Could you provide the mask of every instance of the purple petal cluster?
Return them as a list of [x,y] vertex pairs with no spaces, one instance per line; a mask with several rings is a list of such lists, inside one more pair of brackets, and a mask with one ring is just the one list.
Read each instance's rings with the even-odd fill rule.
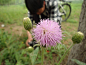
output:
[[42,20],[37,24],[36,28],[33,29],[32,35],[33,35],[35,40],[41,43],[39,44],[42,46],[50,47],[53,46],[53,47],[57,45],[57,43],[61,43],[62,37],[62,32],[59,24],[56,22],[52,20],[46,19],[47,20]]

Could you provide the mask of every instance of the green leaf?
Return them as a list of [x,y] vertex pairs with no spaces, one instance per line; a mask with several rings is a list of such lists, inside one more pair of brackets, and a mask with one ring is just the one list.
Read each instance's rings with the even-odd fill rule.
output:
[[10,60],[5,60],[5,65],[10,65],[12,64],[8,61]]
[[19,61],[15,64],[18,65],[24,65],[20,62],[22,61]]
[[36,64],[35,63],[35,61],[37,57],[39,51],[39,47],[37,47],[31,54],[30,52],[30,57],[32,65]]
[[15,57],[18,62],[20,59],[20,54],[17,52],[15,52]]
[[41,59],[37,61],[34,63],[37,64],[41,63]]
[[75,59],[72,59],[72,61],[73,61],[79,65],[86,65],[86,63],[80,61]]
[[2,58],[0,54],[0,65],[1,65],[3,57]]

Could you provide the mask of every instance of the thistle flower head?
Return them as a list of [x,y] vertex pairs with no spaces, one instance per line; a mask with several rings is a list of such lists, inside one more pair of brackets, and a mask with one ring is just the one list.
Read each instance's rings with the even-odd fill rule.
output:
[[29,17],[24,17],[23,20],[24,28],[29,31],[32,29],[32,23]]
[[59,24],[56,22],[52,20],[47,19],[45,20],[41,20],[37,25],[35,29],[34,27],[32,34],[34,37],[36,41],[40,42],[40,45],[43,46],[49,47],[54,46],[52,47],[56,46],[57,43],[62,43],[60,42],[62,39],[62,32]]
[[80,43],[83,39],[84,38],[84,34],[83,33],[79,31],[80,32],[77,32],[73,35],[72,40],[74,44]]

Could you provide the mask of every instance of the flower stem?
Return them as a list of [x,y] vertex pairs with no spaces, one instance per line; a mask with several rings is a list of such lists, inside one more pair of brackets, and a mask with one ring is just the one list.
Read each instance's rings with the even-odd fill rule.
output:
[[73,46],[74,45],[73,43],[70,47],[62,57],[57,65],[61,65],[60,64],[65,57],[69,51]]
[[44,48],[42,46],[41,55],[41,65],[43,65],[44,57]]
[[40,44],[36,44],[32,47],[39,46],[40,46]]

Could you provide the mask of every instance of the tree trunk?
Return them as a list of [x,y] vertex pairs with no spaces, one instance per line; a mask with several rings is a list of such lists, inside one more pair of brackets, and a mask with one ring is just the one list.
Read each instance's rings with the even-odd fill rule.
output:
[[86,63],[86,0],[84,0],[84,1],[82,5],[82,11],[81,11],[79,24],[78,31],[82,31],[80,32],[84,33],[84,38],[81,43],[77,44],[76,44],[73,46],[69,55],[67,65],[78,65],[74,62],[70,60],[73,59],[77,59],[78,60]]

